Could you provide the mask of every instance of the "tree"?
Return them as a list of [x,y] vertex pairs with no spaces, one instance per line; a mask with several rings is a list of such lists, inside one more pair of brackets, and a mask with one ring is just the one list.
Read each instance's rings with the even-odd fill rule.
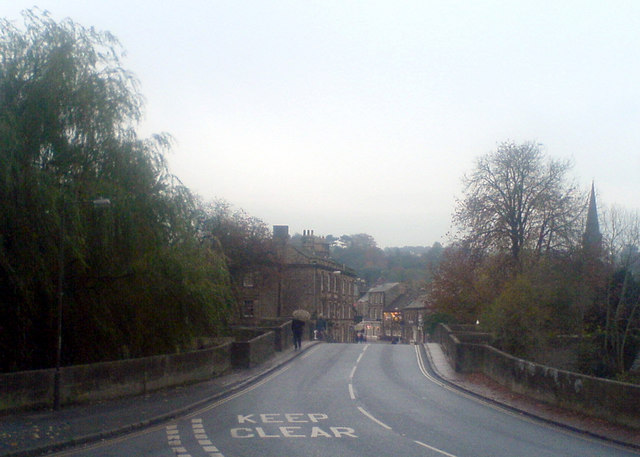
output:
[[549,250],[568,247],[578,239],[578,227],[576,223],[582,212],[580,196],[575,186],[566,182],[566,174],[570,167],[569,162],[547,159],[535,143],[516,144],[511,141],[500,144],[496,151],[479,158],[472,173],[464,178],[464,198],[458,202],[454,215],[454,221],[460,229],[464,240],[474,247],[482,249],[490,249],[498,252],[508,250],[513,260],[519,262],[522,252],[526,249],[538,254]]
[[471,249],[467,246],[451,245],[444,249],[441,260],[433,272],[433,277],[429,287],[429,301],[434,309],[439,313],[450,316],[458,322],[468,324],[475,324],[480,317],[484,305],[494,297],[490,292],[496,288],[485,286],[485,281],[492,278],[499,279],[504,275],[489,275],[480,273],[487,259],[478,252]]
[[[172,143],[168,134],[140,140],[134,131],[142,112],[142,99],[136,78],[121,66],[122,51],[117,39],[108,33],[84,27],[68,19],[58,23],[36,10],[24,12],[24,30],[5,20],[0,20],[0,327],[0,369],[12,370],[48,367],[54,363],[59,292],[64,297],[63,364],[112,359],[124,355],[147,355],[186,346],[193,336],[201,332],[215,332],[230,301],[227,270],[223,259],[215,251],[198,247],[194,224],[195,202],[190,192],[169,172],[164,155]],[[100,196],[110,197],[113,205],[106,211],[96,212],[88,202]]]
[[610,272],[604,305],[604,350],[608,354],[614,370],[619,373],[624,372],[626,367],[626,357],[629,346],[633,347],[634,337],[640,340],[640,277],[635,273],[640,267],[640,254],[638,250],[640,243],[640,214],[613,207],[605,220],[606,232],[605,243],[605,251],[609,253],[607,264]]
[[241,281],[243,274],[261,265],[273,265],[275,252],[270,228],[261,220],[248,214],[240,209],[233,209],[229,203],[221,199],[217,201],[203,205],[198,225],[198,229],[202,237],[212,237],[217,243],[224,254],[231,273],[236,281]]
[[279,263],[275,245],[269,227],[261,220],[248,214],[242,210],[233,209],[229,203],[223,200],[218,200],[201,206],[201,210],[197,226],[200,237],[213,243],[224,257],[228,266],[237,304],[240,298],[240,289],[245,281],[249,279],[248,275],[252,275],[250,281],[259,280],[252,276],[258,272],[261,277],[272,276],[282,278],[283,274]]
[[369,234],[360,233],[351,235],[342,235],[339,240],[339,244],[334,245],[331,250],[332,257],[337,261],[346,265],[356,270],[359,276],[365,280],[368,286],[372,286],[381,276],[382,270],[386,268],[388,263],[383,250],[377,247],[375,239]]

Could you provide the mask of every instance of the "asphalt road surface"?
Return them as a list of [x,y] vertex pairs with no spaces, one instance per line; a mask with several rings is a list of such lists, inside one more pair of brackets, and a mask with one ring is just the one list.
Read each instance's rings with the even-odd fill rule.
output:
[[430,376],[417,346],[382,344],[320,344],[255,384],[231,396],[213,403],[179,420],[81,449],[65,451],[56,455],[92,456],[269,457],[380,457],[384,456],[487,457],[638,456],[635,452],[538,422],[462,394],[441,384]]

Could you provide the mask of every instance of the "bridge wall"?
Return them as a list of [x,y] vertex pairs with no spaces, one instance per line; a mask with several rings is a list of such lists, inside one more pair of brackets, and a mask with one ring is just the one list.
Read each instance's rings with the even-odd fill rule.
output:
[[450,362],[456,371],[462,373],[480,372],[515,392],[520,393],[544,402],[635,428],[640,428],[640,385],[618,382],[557,369],[517,358],[496,349],[486,344],[488,335],[475,332],[457,332],[441,323],[436,330],[434,337],[436,342],[440,343]]
[[[270,323],[270,328],[233,328],[234,340],[215,347],[182,353],[92,364],[62,367],[60,371],[60,404],[69,404],[96,401],[141,394],[168,387],[208,380],[235,368],[249,368],[265,361],[277,352],[292,346],[290,322]],[[55,369],[39,370],[0,374],[0,413],[22,409],[51,407],[53,403]]]

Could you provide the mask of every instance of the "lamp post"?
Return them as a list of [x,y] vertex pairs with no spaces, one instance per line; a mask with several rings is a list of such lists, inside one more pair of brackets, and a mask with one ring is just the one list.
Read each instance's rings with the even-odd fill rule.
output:
[[[60,406],[60,387],[61,373],[62,335],[63,307],[64,301],[64,281],[65,277],[64,266],[64,247],[65,225],[65,201],[63,195],[62,200],[62,207],[60,213],[60,241],[58,261],[58,300],[57,331],[56,354],[56,364],[54,376],[54,401],[53,406],[54,410],[59,410]],[[110,199],[101,197],[85,203],[91,203],[95,208],[102,207],[106,207],[111,205]]]

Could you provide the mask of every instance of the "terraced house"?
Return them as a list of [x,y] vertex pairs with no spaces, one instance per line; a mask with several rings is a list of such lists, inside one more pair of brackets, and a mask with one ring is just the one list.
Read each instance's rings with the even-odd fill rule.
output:
[[312,315],[312,321],[307,328],[309,332],[315,329],[320,337],[331,341],[342,342],[354,341],[354,305],[359,296],[358,281],[355,271],[337,262],[330,257],[329,244],[324,237],[316,236],[312,230],[304,230],[300,245],[295,245],[291,242],[288,226],[274,226],[273,235],[276,261],[272,265],[260,266],[246,275],[242,285],[241,296],[241,323],[252,324],[265,319],[290,317],[295,309],[305,309]]

